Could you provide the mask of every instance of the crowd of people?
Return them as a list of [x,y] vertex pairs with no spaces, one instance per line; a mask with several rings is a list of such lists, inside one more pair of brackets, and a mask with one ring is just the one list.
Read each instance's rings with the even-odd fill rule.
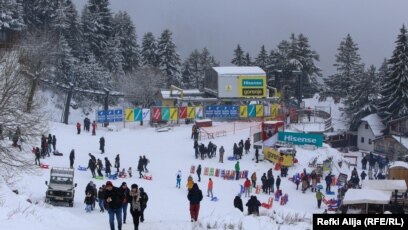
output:
[[245,149],[245,154],[248,154],[250,150],[251,144],[249,137],[245,142],[241,139],[238,143],[238,145],[235,143],[234,142],[233,149],[233,155],[235,158],[236,159],[242,159],[242,157]]
[[96,209],[96,202],[98,205],[101,213],[108,212],[109,218],[110,229],[115,230],[115,216],[117,223],[118,229],[122,230],[122,223],[126,225],[128,210],[133,218],[134,229],[137,230],[140,222],[144,222],[144,212],[147,207],[147,203],[149,199],[147,194],[142,187],[139,188],[137,184],[132,184],[129,190],[126,182],[122,182],[121,187],[115,187],[111,181],[108,181],[103,185],[96,189],[96,184],[90,181],[86,187],[85,192],[85,198],[84,202],[86,206],[85,208],[86,212],[91,212]]

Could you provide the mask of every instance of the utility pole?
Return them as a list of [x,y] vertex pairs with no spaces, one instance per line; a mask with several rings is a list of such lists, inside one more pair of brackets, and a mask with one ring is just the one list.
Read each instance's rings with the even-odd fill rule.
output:
[[70,82],[70,87],[69,89],[67,98],[64,111],[64,123],[67,124],[68,124],[68,122],[70,106],[71,101],[74,89],[74,85],[71,83]]
[[106,114],[109,108],[109,104],[108,106],[109,100],[109,89],[105,88],[104,87],[105,94],[104,103],[105,119],[104,127],[108,127],[109,123],[107,121],[106,123],[106,118],[107,114]]

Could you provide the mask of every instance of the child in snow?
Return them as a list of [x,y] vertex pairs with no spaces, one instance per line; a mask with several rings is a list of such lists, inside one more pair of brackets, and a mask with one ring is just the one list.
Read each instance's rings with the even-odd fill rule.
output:
[[128,172],[130,179],[132,176],[132,167],[129,167]]
[[192,188],[194,184],[194,182],[192,177],[191,174],[188,178],[187,185],[186,185],[188,189],[189,192]]
[[180,190],[181,176],[181,170],[178,170],[176,177],[176,188],[177,186]]
[[93,201],[92,196],[90,192],[88,192],[85,198],[84,203],[86,204],[86,208],[85,209],[87,213],[90,213],[92,209],[92,207]]
[[126,175],[126,171],[124,167],[121,172],[119,172],[118,176],[121,177],[125,177]]

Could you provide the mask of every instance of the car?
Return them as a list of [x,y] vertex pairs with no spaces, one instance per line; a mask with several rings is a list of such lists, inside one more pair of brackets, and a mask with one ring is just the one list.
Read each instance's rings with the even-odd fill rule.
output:
[[68,204],[69,207],[73,207],[74,202],[75,188],[77,186],[76,182],[74,185],[74,169],[68,168],[52,168],[50,172],[50,182],[45,181],[45,183],[48,187],[46,193],[45,199],[45,203],[54,204],[63,202]]

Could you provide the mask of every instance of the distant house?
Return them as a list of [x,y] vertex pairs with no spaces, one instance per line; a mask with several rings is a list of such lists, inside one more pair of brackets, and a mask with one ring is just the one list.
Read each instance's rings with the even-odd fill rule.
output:
[[382,122],[381,118],[376,114],[374,113],[362,118],[358,127],[357,136],[357,147],[361,150],[370,151],[374,151],[374,145],[373,141],[378,138],[382,136],[383,136],[383,132],[386,128],[386,127]]

